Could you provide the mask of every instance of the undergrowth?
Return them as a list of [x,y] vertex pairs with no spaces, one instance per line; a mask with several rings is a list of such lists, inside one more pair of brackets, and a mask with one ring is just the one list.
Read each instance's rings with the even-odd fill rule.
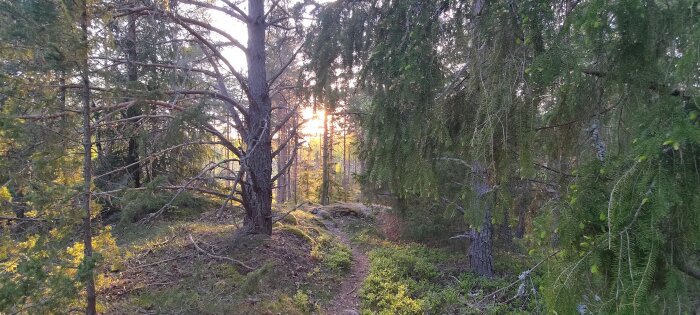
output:
[[[497,266],[499,274],[504,276],[489,279],[477,276],[469,272],[466,267],[466,252],[456,249],[452,246],[433,247],[414,242],[396,243],[385,240],[373,222],[365,221],[348,225],[353,241],[369,250],[370,271],[360,291],[362,314],[531,314],[537,305],[529,299],[519,298],[508,303],[494,302],[490,294],[509,285],[520,272],[527,269],[526,258],[513,256],[513,253],[504,253],[504,263]],[[430,245],[436,243],[429,240]]]

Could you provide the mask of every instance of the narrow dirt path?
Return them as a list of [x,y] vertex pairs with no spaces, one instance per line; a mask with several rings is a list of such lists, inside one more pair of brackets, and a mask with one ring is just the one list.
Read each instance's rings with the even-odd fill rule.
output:
[[346,245],[351,249],[352,255],[352,262],[351,269],[341,284],[338,292],[323,310],[320,314],[335,315],[360,315],[360,303],[359,292],[363,282],[368,273],[369,265],[369,261],[366,253],[356,245],[352,244],[346,232],[342,230],[341,226],[345,224],[345,219],[340,218],[334,222],[327,220],[325,222],[329,231],[338,238],[340,242]]

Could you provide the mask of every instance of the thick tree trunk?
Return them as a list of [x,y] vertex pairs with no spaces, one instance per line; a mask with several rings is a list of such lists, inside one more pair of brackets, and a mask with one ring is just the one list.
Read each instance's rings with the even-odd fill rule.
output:
[[[489,185],[489,178],[487,170],[476,161],[473,166],[472,190],[476,193],[478,202],[484,207],[484,216],[481,228],[480,230],[472,229],[471,233],[471,242],[468,251],[468,255],[470,266],[473,272],[481,276],[490,277],[494,276],[493,265],[493,237],[492,210],[496,203],[496,194]],[[494,198],[492,202],[486,199],[490,192]]]
[[92,170],[91,168],[92,144],[90,118],[91,115],[90,104],[91,97],[90,92],[90,87],[88,57],[89,52],[88,35],[89,25],[87,0],[82,2],[82,11],[80,24],[82,33],[81,38],[84,46],[84,50],[81,62],[82,95],[83,117],[82,135],[83,153],[83,191],[81,202],[84,213],[83,226],[84,257],[83,262],[88,264],[87,272],[85,276],[86,288],[86,314],[90,315],[97,314],[96,307],[96,294],[93,271],[91,266],[93,258],[90,203],[91,195]]
[[481,276],[490,277],[494,276],[493,263],[493,243],[492,236],[493,226],[491,220],[491,211],[488,207],[484,215],[484,220],[480,230],[473,230],[472,232],[473,236],[468,251],[468,255],[470,267],[473,272]]
[[250,234],[262,234],[271,235],[272,231],[271,205],[272,201],[272,185],[271,181],[272,171],[271,139],[270,130],[271,101],[266,75],[265,31],[264,0],[249,0],[248,4],[250,21],[248,23],[248,51],[247,55],[248,77],[248,86],[250,94],[250,101],[248,131],[248,136],[245,140],[246,150],[245,163],[247,179],[242,188],[242,199],[246,214],[244,221],[246,232]]

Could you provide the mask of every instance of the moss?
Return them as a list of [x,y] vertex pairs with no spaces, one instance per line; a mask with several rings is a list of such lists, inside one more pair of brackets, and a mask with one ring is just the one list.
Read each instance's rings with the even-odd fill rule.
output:
[[337,272],[345,272],[349,270],[352,262],[352,254],[349,248],[343,244],[336,244],[338,243],[332,245],[323,258],[322,261],[323,266],[332,271]]
[[301,238],[305,240],[311,244],[315,243],[314,239],[307,233],[298,227],[281,224],[283,225],[279,226],[278,225],[278,229],[288,232]]
[[261,267],[247,274],[245,279],[240,287],[239,293],[243,296],[247,296],[255,292],[256,292],[261,281],[265,276],[269,274],[272,268],[272,263],[267,263]]
[[312,310],[312,305],[310,301],[309,295],[303,291],[299,290],[294,294],[293,299],[294,303],[300,311],[304,314],[310,314]]
[[299,223],[297,217],[292,213],[291,213],[287,215],[280,221],[285,223],[287,224],[296,225],[300,224]]

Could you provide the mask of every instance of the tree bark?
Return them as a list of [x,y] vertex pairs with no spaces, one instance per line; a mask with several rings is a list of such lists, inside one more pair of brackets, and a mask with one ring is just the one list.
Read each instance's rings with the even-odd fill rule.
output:
[[518,202],[517,208],[518,214],[518,224],[515,231],[515,237],[519,239],[523,239],[525,232],[525,228],[527,216],[527,212],[530,201],[530,189],[528,183],[524,183],[523,191],[521,197]]
[[480,230],[473,230],[472,233],[473,236],[468,250],[468,255],[470,267],[473,272],[481,276],[487,277],[491,277],[494,275],[493,266],[493,245],[492,234],[493,228],[490,206],[487,206],[484,216],[484,220]]
[[[277,156],[277,172],[280,174],[277,180],[277,190],[276,201],[279,205],[284,203],[288,200],[289,182],[288,169],[285,169],[289,161],[291,153],[289,144],[285,146],[284,140],[287,140],[291,131],[286,124],[279,128],[278,135],[277,134],[278,144],[278,148],[284,146]],[[290,113],[285,109],[280,109],[278,112],[278,123],[284,123],[283,119]],[[278,102],[280,107],[286,108],[288,104],[283,104],[283,102]]]
[[266,75],[266,63],[265,40],[266,26],[263,0],[248,0],[249,12],[247,58],[249,96],[250,100],[248,132],[248,137],[244,140],[247,150],[244,157],[247,178],[242,188],[242,199],[246,214],[244,221],[246,232],[250,234],[262,234],[271,235],[272,231],[271,205],[272,201],[272,185],[271,181],[272,173],[271,137],[270,128],[271,102]]
[[[134,88],[133,86],[138,80],[138,75],[136,63],[137,56],[136,45],[136,21],[137,15],[133,14],[128,16],[127,27],[127,35],[125,44],[127,73],[128,84],[130,88]],[[141,171],[139,163],[139,144],[136,135],[131,133],[128,142],[128,148],[127,157],[125,163],[131,166],[126,169],[135,188],[141,187]],[[126,111],[126,119],[132,118],[142,115],[142,111],[139,106],[131,106]],[[137,130],[137,126],[138,122],[135,120],[131,122],[133,133]]]
[[83,119],[82,133],[83,155],[83,182],[82,207],[84,212],[83,225],[84,256],[83,261],[87,268],[85,277],[86,287],[86,314],[90,315],[97,314],[96,307],[96,294],[93,271],[92,267],[93,263],[92,234],[91,227],[91,212],[90,208],[92,173],[91,164],[92,144],[90,118],[91,113],[90,100],[91,102],[88,57],[89,53],[88,32],[89,28],[87,0],[82,1],[81,28],[81,39],[84,51],[82,56],[81,65],[81,76],[83,87],[82,93]]
[[329,117],[328,109],[324,110],[323,124],[323,128],[322,161],[321,165],[322,169],[322,182],[320,196],[320,203],[323,205],[328,205],[330,202],[330,185],[329,162],[329,140],[330,140],[328,123]]
[[[473,176],[471,186],[477,197],[477,202],[484,207],[484,216],[481,228],[477,230],[473,228],[470,232],[471,240],[468,251],[468,255],[470,266],[473,272],[481,276],[490,277],[494,276],[493,265],[493,238],[492,209],[496,203],[497,194],[490,189],[488,172],[484,167],[477,162],[473,163]],[[489,193],[493,194],[493,203],[486,199]]]

